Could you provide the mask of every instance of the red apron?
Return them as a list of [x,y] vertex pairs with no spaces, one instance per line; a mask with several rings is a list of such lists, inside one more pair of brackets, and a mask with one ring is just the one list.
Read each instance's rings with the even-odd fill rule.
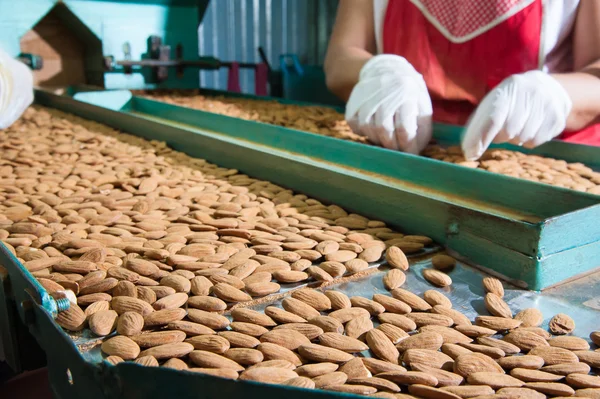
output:
[[[543,14],[543,0],[389,0],[383,24],[383,53],[402,55],[422,74],[427,85],[433,103],[433,119],[438,122],[463,125],[485,95],[503,80],[511,75],[542,68],[543,60],[541,41]],[[567,141],[600,146],[600,125],[595,125],[579,132],[565,133],[560,137]]]

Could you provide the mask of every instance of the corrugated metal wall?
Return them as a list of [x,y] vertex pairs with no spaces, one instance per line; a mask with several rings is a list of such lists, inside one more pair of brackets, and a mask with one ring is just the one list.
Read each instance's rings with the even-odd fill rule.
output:
[[[279,68],[279,55],[287,53],[297,54],[303,64],[322,64],[327,46],[327,42],[334,22],[338,0],[211,0],[199,30],[199,55],[211,55],[223,61],[260,62],[258,47],[262,45],[272,66]],[[227,69],[216,71],[202,71],[200,78],[202,87],[225,90],[227,86]],[[254,71],[241,69],[240,74],[240,82],[243,93],[254,93]]]

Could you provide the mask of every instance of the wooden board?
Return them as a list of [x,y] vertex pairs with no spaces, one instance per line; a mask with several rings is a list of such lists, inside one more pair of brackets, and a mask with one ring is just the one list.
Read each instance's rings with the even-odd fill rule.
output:
[[47,88],[65,86],[86,83],[84,63],[85,46],[67,26],[56,16],[54,12],[50,12],[37,24],[20,39],[21,52],[39,55],[43,58],[43,69],[34,72],[34,83],[38,86]]

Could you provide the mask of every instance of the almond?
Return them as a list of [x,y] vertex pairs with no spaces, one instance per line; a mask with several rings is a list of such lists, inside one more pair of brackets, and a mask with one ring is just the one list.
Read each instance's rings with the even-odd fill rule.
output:
[[502,298],[493,293],[487,293],[484,300],[486,308],[492,315],[500,317],[511,318],[513,317],[512,312],[510,308]]
[[542,371],[523,368],[514,368],[510,371],[510,375],[521,380],[525,382],[554,382],[559,380],[563,378],[563,376],[550,373]]
[[163,367],[172,368],[172,369],[181,370],[185,370],[189,369],[188,365],[183,361],[181,359],[175,358],[171,358],[163,364]]
[[[568,363],[558,364],[547,366],[542,367],[541,370],[547,372],[556,374],[564,376],[571,374],[589,374],[591,367],[585,363],[579,362],[577,363]],[[543,360],[544,359],[540,358],[540,359],[543,366]]]
[[600,388],[600,376],[594,376],[586,374],[579,374],[575,373],[566,376],[566,382],[572,387],[580,389],[583,388]]
[[456,330],[469,337],[482,337],[496,335],[497,331],[492,329],[480,326],[470,325],[465,325],[461,324],[454,327]]
[[209,279],[203,276],[198,276],[189,281],[191,285],[190,289],[193,295],[200,296],[204,296],[208,295],[213,284]]
[[550,396],[571,396],[574,394],[574,390],[567,385],[559,383],[533,382],[529,383],[525,383],[524,387],[529,388]]
[[522,322],[520,320],[516,320],[502,317],[492,316],[477,316],[475,320],[476,325],[488,328],[499,331],[506,330],[511,330],[516,328],[520,326]]
[[331,240],[325,240],[323,241],[322,241],[316,245],[315,249],[323,255],[326,255],[337,252],[339,249],[339,243],[335,241]]
[[430,325],[433,325],[449,327],[453,325],[454,321],[449,317],[441,314],[429,313],[414,312],[406,315],[406,317],[414,321],[418,328],[419,327]]
[[441,287],[446,287],[452,284],[452,280],[450,276],[443,272],[435,269],[423,269],[422,272],[423,277],[430,283],[436,286]]
[[336,310],[350,308],[351,304],[350,300],[344,293],[337,291],[333,290],[329,290],[324,293],[330,300],[331,304],[331,309]]
[[223,331],[218,333],[219,336],[221,336],[229,341],[231,347],[240,348],[254,348],[260,344],[260,341],[254,337],[250,335],[245,334],[234,331]]
[[212,293],[219,298],[227,302],[244,302],[252,300],[251,296],[236,288],[228,284],[224,283],[218,283],[212,287]]
[[90,316],[96,312],[101,311],[109,310],[110,308],[110,302],[106,301],[98,301],[93,303],[86,308],[84,312],[85,314],[88,318],[88,320]]
[[[137,291],[136,286],[132,283],[126,280],[122,280],[115,284],[112,290],[112,295],[116,297],[119,296],[126,296],[130,297],[137,298]],[[91,289],[103,283],[102,282],[93,286],[87,287]],[[105,281],[109,279],[103,280]]]
[[109,356],[105,358],[104,361],[112,365],[116,365],[116,364],[124,362],[124,361],[125,360],[118,356]]
[[380,294],[373,294],[373,300],[378,303],[382,305],[387,312],[402,314],[406,314],[411,312],[412,308],[405,303],[395,298]]
[[[110,301],[112,300],[112,296],[108,294],[104,293],[96,293],[92,294],[82,295],[78,297],[77,298],[77,304],[80,306],[84,306],[82,307],[88,306],[95,302],[100,301]],[[112,308],[116,310],[114,307]],[[63,284],[65,283],[64,281]]]
[[334,332],[330,332],[324,333],[319,337],[320,344],[326,346],[341,350],[349,353],[360,352],[370,349],[367,345],[357,339]]
[[579,361],[577,354],[577,352],[572,352],[565,349],[547,346],[539,346],[534,348],[529,351],[529,355],[533,355],[541,357],[544,359],[544,365],[552,365],[564,363],[575,363]]
[[294,283],[304,281],[308,279],[309,275],[303,271],[285,270],[280,270],[273,273],[273,278],[280,283]]
[[307,273],[313,278],[318,281],[325,282],[329,282],[334,280],[334,279],[331,275],[321,268],[317,266],[311,266],[306,269]]
[[410,366],[413,362],[416,363],[424,363],[436,368],[451,370],[455,361],[447,355],[443,353],[431,350],[423,349],[409,349],[404,352],[403,359],[404,363]]
[[345,330],[347,336],[354,338],[362,339],[364,334],[374,328],[373,323],[370,318],[365,316],[361,316],[353,319],[346,323]]
[[295,314],[307,320],[320,315],[319,311],[307,304],[299,300],[292,297],[287,297],[282,301],[282,305],[285,310]]
[[428,290],[423,293],[424,300],[428,303],[433,307],[438,306],[448,308],[452,308],[452,303],[445,295],[438,291],[434,290]]
[[298,349],[300,355],[309,360],[320,362],[330,362],[339,363],[346,362],[354,358],[352,355],[337,349],[331,348],[325,346],[314,344],[307,344],[305,345],[301,345]]
[[151,332],[134,335],[129,337],[141,347],[145,348],[157,346],[165,344],[183,342],[186,336],[185,332],[177,331],[159,331],[155,332]]
[[534,390],[527,388],[509,387],[505,387],[507,388],[502,388],[498,390],[497,394],[504,395],[508,395],[509,397],[513,397],[527,399],[545,399],[546,396]]
[[282,329],[291,329],[296,331],[307,337],[309,340],[313,340],[325,332],[322,329],[316,325],[311,324],[307,323],[287,323],[274,327],[275,330]]
[[130,312],[130,311],[139,313],[143,316],[147,316],[154,311],[153,307],[148,303],[136,298],[124,296],[118,296],[111,299],[111,305],[112,309],[116,311],[120,315],[126,312]]
[[144,325],[144,320],[143,316],[139,313],[135,312],[123,312],[119,317],[117,324],[117,332],[122,335],[128,336],[135,335],[140,333]]
[[[187,305],[189,307],[206,311],[211,312],[221,312],[227,309],[227,304],[223,301],[221,299],[209,296],[192,296],[187,299]],[[175,295],[186,295],[186,299],[187,295],[183,293],[176,293]],[[158,301],[158,302],[170,297],[165,297]],[[156,310],[156,303],[155,306]]]
[[525,383],[509,375],[492,372],[476,372],[471,374],[467,378],[468,384],[479,385],[485,385],[489,386],[494,389],[498,389],[506,387],[521,387]]
[[408,387],[408,391],[412,394],[417,395],[421,397],[427,398],[446,399],[459,399],[460,397],[456,395],[449,392],[444,391],[438,388],[427,386],[428,385],[413,384]]
[[155,310],[172,309],[178,308],[184,305],[188,300],[188,295],[184,293],[180,292],[162,298],[158,300],[152,305]]
[[[298,375],[310,378],[312,378],[331,373],[337,370],[339,366],[337,364],[329,362],[324,362],[322,363],[317,363],[304,365],[299,367],[295,370]],[[347,364],[355,360],[354,359],[349,362],[345,364]]]
[[311,379],[304,377],[295,377],[283,382],[282,385],[292,386],[302,388],[309,389],[313,389],[315,388],[315,384]]
[[390,340],[393,344],[397,344],[409,336],[405,331],[391,324],[387,323],[383,323],[376,328],[381,330]]
[[498,279],[494,277],[485,277],[482,282],[483,282],[484,290],[485,288],[486,292],[496,294],[498,297],[503,298],[504,294],[504,289],[501,281]]
[[408,270],[409,266],[409,262],[404,253],[399,247],[395,246],[391,246],[386,250],[385,257],[387,262],[390,267],[400,269],[404,271]]
[[[504,371],[493,359],[486,355],[479,353],[472,353],[459,356],[454,363],[454,372],[466,378],[472,374],[478,372],[496,373],[503,374]],[[488,385],[487,383],[482,385]]]
[[[578,357],[579,361],[587,364],[595,368],[600,368],[600,352],[596,351],[592,352],[593,351],[575,351],[574,354]],[[546,364],[550,364],[547,361]],[[566,361],[562,363],[567,363]]]
[[303,289],[292,292],[292,297],[305,303],[313,308],[318,311],[323,311],[331,309],[331,300],[324,294],[315,290],[309,289]]
[[355,358],[343,364],[339,369],[339,371],[345,373],[351,383],[353,381],[356,379],[361,379],[368,378],[372,376],[369,370],[365,366],[361,358],[355,356]]
[[505,356],[505,352],[499,348],[476,344],[468,343],[460,343],[459,345],[474,352],[481,353],[486,355],[494,359],[498,359]]
[[71,303],[69,309],[59,312],[55,320],[62,327],[67,330],[74,331],[79,331],[83,329],[85,325],[86,316],[82,309],[77,305]]
[[271,327],[277,325],[277,324],[272,318],[265,314],[250,309],[244,308],[237,308],[232,310],[231,315],[234,321],[238,322],[242,322],[254,324],[265,327]]
[[361,260],[367,263],[367,264],[370,263],[378,261],[381,259],[384,248],[375,246],[371,246],[371,247],[366,248],[357,256],[359,256],[359,260]]
[[221,354],[225,353],[230,347],[229,341],[225,338],[221,336],[217,335],[206,335],[204,336],[197,336],[190,338],[185,341],[192,345],[193,345],[194,349],[206,351]]
[[397,288],[393,290],[392,289],[391,293],[393,297],[402,301],[409,305],[414,311],[427,311],[431,309],[431,305],[429,305],[426,301],[409,291],[405,290],[401,288]]
[[590,338],[593,343],[597,346],[600,346],[600,331],[595,331],[590,334]]
[[452,393],[462,398],[472,398],[481,396],[492,395],[494,394],[494,390],[491,387],[483,385],[475,386],[464,385],[462,386],[449,386],[440,388],[441,390]]
[[399,344],[395,345],[400,352],[403,352],[409,349],[428,349],[438,351],[436,350],[440,349],[443,343],[443,338],[440,334],[433,332],[425,332],[419,333],[402,340]]
[[552,318],[549,323],[549,329],[553,334],[558,335],[562,335],[571,333],[575,328],[575,323],[572,318],[565,314],[559,313]]
[[415,322],[407,317],[403,315],[388,313],[383,313],[378,316],[379,321],[382,323],[388,323],[400,328],[407,332],[415,330],[417,327]]
[[436,305],[432,307],[432,312],[438,314],[443,315],[452,319],[454,325],[471,325],[471,321],[465,315],[458,311],[441,305]]
[[426,373],[435,377],[438,381],[438,387],[449,386],[456,386],[460,385],[464,381],[463,377],[459,375],[452,372],[435,368],[424,364],[416,363],[411,363],[411,369],[414,371],[418,371]]
[[506,341],[501,340],[489,337],[479,337],[477,340],[478,343],[484,345],[500,349],[507,355],[511,355],[519,353],[521,350],[520,348]]
[[142,286],[138,286],[137,288],[136,286],[137,295],[138,299],[140,299],[152,305],[157,299],[157,297],[155,293],[150,287]]
[[407,370],[402,366],[374,358],[361,358],[362,361],[366,368],[373,374],[378,374],[388,372],[405,373]]
[[244,366],[253,365],[263,361],[264,358],[263,353],[255,349],[243,348],[232,348],[227,350],[224,354],[224,356]]
[[440,270],[444,270],[452,269],[456,264],[456,260],[452,257],[448,255],[443,254],[439,254],[434,256],[431,261],[434,268]]
[[292,323],[305,323],[308,321],[303,318],[295,314],[279,308],[272,306],[268,306],[270,307],[265,308],[265,314],[271,318],[275,322],[283,324]]
[[362,308],[368,311],[370,314],[375,316],[382,313],[386,310],[384,306],[376,302],[363,297],[358,296],[354,296],[350,298],[353,307]]
[[258,325],[250,323],[240,322],[232,322],[230,326],[233,331],[241,333],[255,337],[259,337],[268,331],[265,327]]
[[366,310],[362,308],[349,308],[343,309],[336,310],[330,313],[329,316],[338,320],[342,323],[346,323],[351,320],[357,318],[361,317],[365,317],[370,318],[370,313]]
[[112,332],[115,327],[118,314],[113,310],[105,310],[96,312],[89,317],[89,326],[91,331],[95,334],[99,336],[103,336],[108,335]]
[[222,368],[231,369],[235,371],[243,371],[244,367],[232,360],[220,355],[211,352],[199,350],[194,350],[189,353],[190,360],[196,365],[206,368]]
[[324,389],[333,391],[353,394],[360,395],[368,395],[373,394],[377,392],[376,388],[370,386],[360,385],[355,385],[344,384],[340,385],[330,385],[324,388]]
[[344,265],[346,268],[347,273],[354,274],[361,272],[368,269],[369,265],[367,261],[365,260],[356,258],[345,262]]
[[137,358],[140,352],[140,348],[134,341],[127,337],[123,336],[115,336],[103,342],[101,346],[101,350],[108,355],[114,356],[118,356],[125,360],[131,360]]
[[212,329],[219,330],[225,329],[231,322],[225,317],[221,315],[196,309],[188,309],[188,318],[192,321],[203,325]]
[[189,321],[176,321],[174,322],[168,323],[167,328],[171,330],[175,330],[184,332],[187,336],[208,335],[216,334],[216,332],[210,328],[200,324]]
[[518,320],[522,321],[521,327],[536,327],[542,324],[543,320],[543,315],[538,309],[532,308],[528,308],[523,310],[516,314],[514,318]]
[[400,287],[404,284],[406,280],[406,276],[401,269],[390,269],[383,278],[383,283],[385,288],[391,291],[392,290]]
[[192,352],[194,348],[191,344],[183,342],[176,343],[165,344],[149,348],[140,353],[140,356],[152,356],[157,359],[174,358],[179,358],[185,356],[191,352]]
[[347,381],[348,377],[345,373],[337,371],[318,376],[312,379],[314,383],[316,388],[322,388],[333,385],[339,385],[343,384]]
[[438,380],[433,376],[423,372],[415,371],[406,371],[402,372],[396,371],[388,371],[377,374],[377,378],[382,378],[396,383],[400,385],[409,385],[417,384],[431,386],[433,387],[438,385]]
[[174,309],[167,309],[156,311],[144,317],[144,327],[152,327],[165,325],[172,322],[181,320],[185,317],[187,313],[185,309],[179,308]]
[[517,346],[522,350],[527,351],[537,347],[543,347],[549,345],[547,341],[543,338],[536,334],[528,331],[515,330],[510,333],[504,337],[504,340]]
[[[296,367],[301,365],[302,361],[297,354],[288,349],[276,344],[265,342],[258,345],[257,349],[262,352],[266,360],[285,360],[291,363]],[[302,346],[299,347],[302,348]]]
[[270,367],[284,368],[292,370],[296,369],[296,366],[292,363],[288,361],[280,359],[276,359],[274,360],[266,360],[258,363],[249,367],[248,368]]
[[450,343],[444,343],[441,348],[441,351],[445,354],[449,356],[453,359],[456,360],[459,356],[467,354],[472,354],[473,352],[459,345]]
[[286,330],[281,329],[270,331],[264,334],[260,338],[260,342],[267,342],[275,344],[291,350],[295,350],[301,345],[310,344],[310,340],[300,333],[294,330]]
[[590,346],[587,341],[581,338],[572,336],[561,336],[549,340],[548,342],[550,346],[557,347],[573,351],[585,351],[590,349]]

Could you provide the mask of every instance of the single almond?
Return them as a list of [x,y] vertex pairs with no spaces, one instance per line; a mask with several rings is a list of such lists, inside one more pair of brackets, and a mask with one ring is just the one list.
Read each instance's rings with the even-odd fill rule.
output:
[[409,266],[409,262],[404,253],[399,247],[395,246],[391,246],[386,250],[385,257],[387,262],[390,267],[400,269],[404,271],[408,270]]
[[265,310],[265,315],[269,316],[274,322],[282,324],[293,323],[306,323],[307,320],[293,313],[287,311],[283,309],[278,308],[274,306],[268,306]]
[[346,362],[354,358],[352,355],[337,349],[315,344],[307,344],[305,345],[301,345],[298,349],[300,355],[309,360],[317,362],[330,362],[339,363]]
[[543,320],[543,315],[538,309],[532,308],[528,308],[521,311],[514,316],[514,319],[522,321],[521,327],[536,327],[542,324]]
[[71,303],[69,309],[59,312],[56,318],[56,322],[62,327],[67,330],[74,331],[79,331],[83,329],[85,325],[86,316],[82,309],[78,305]]
[[[541,367],[541,370],[547,372],[556,374],[564,376],[571,374],[589,374],[591,367],[585,363],[579,362],[577,363],[564,363]],[[543,359],[540,357],[542,365],[543,365]]]
[[139,313],[130,311],[120,314],[117,324],[117,332],[122,335],[128,336],[135,335],[140,333],[144,325],[144,320],[143,316]]
[[414,321],[417,327],[421,327],[431,325],[443,326],[448,327],[452,326],[454,323],[453,319],[447,316],[441,314],[431,313],[414,312],[406,315],[406,317]]
[[456,259],[448,255],[443,254],[439,254],[434,256],[431,261],[434,268],[440,270],[444,270],[452,269],[456,264]]
[[[295,369],[298,375],[310,378],[318,377],[319,376],[334,372],[338,369],[339,365],[334,363],[328,362],[324,362],[322,363],[306,364]],[[349,361],[352,362],[353,360]]]
[[358,339],[343,335],[336,332],[329,332],[327,333],[323,333],[319,338],[320,344],[326,346],[341,350],[348,353],[361,352],[369,349],[369,347]]
[[152,306],[146,302],[140,299],[126,296],[118,296],[111,299],[111,308],[116,311],[119,315],[130,311],[140,313],[143,317],[153,312],[154,310]]
[[466,378],[472,374],[478,372],[498,373],[503,375],[504,371],[501,366],[496,363],[491,357],[481,353],[471,353],[469,354],[461,355],[455,360],[453,370],[456,373]]
[[521,350],[519,347],[506,341],[501,340],[489,337],[480,337],[477,339],[477,343],[491,347],[497,348],[503,351],[505,354],[510,355],[518,354]]
[[232,310],[231,315],[234,321],[238,322],[242,322],[254,324],[265,327],[271,327],[277,325],[277,324],[272,318],[265,314],[256,311],[251,309],[243,308],[236,308]]
[[387,323],[383,323],[376,328],[381,330],[390,340],[393,344],[397,344],[410,336],[403,330],[391,324]]
[[399,342],[396,346],[399,351],[403,352],[409,349],[428,349],[436,351],[440,349],[443,343],[443,338],[440,334],[433,332],[429,332],[425,331],[408,337]]
[[485,296],[484,300],[486,308],[493,316],[508,318],[512,318],[513,316],[509,306],[502,298],[493,293],[489,293]]
[[118,356],[125,360],[132,360],[138,357],[140,350],[139,345],[129,338],[124,336],[117,335],[103,342],[101,346],[101,350],[108,355]]
[[196,309],[188,308],[187,314],[188,318],[192,321],[203,325],[209,328],[216,330],[221,330],[226,328],[230,323],[229,319],[221,315]]
[[491,316],[477,316],[475,320],[476,325],[488,328],[499,331],[506,330],[512,330],[520,326],[522,322],[521,321],[503,317]]
[[172,309],[178,308],[184,305],[188,300],[188,294],[181,292],[179,292],[162,298],[153,303],[153,307],[155,310]]
[[503,298],[504,294],[504,289],[501,281],[498,279],[494,277],[484,277],[482,283],[483,281],[484,290],[485,288],[486,292],[496,294],[498,297]]
[[385,311],[393,313],[402,314],[407,314],[412,311],[411,307],[405,303],[395,298],[386,295],[378,294],[374,294],[372,300],[380,304],[384,307]]
[[242,365],[247,366],[256,364],[263,361],[264,355],[259,351],[255,349],[245,348],[231,348],[224,352],[224,356]]
[[176,321],[167,324],[167,328],[170,330],[175,330],[184,332],[187,336],[191,337],[199,335],[209,335],[216,334],[216,332],[210,328],[198,323],[196,323],[189,321]]
[[524,387],[532,389],[542,393],[549,396],[572,396],[575,392],[571,387],[565,384],[553,382],[549,383],[545,382],[532,382],[524,384]]
[[158,360],[168,358],[179,358],[185,356],[191,352],[192,352],[194,348],[191,344],[183,342],[176,343],[165,344],[149,348],[141,352],[139,356],[152,356]]
[[441,352],[425,349],[409,349],[404,352],[402,359],[404,363],[410,366],[413,362],[418,363],[424,363],[430,365],[430,366],[447,370],[452,370],[454,362],[452,358],[445,354]]
[[185,340],[186,336],[184,332],[180,331],[158,331],[154,332],[151,332],[134,335],[129,337],[141,347],[143,348],[147,348],[161,345],[166,344],[182,342]]
[[400,287],[404,284],[406,280],[406,276],[401,269],[390,269],[383,278],[383,283],[385,288],[391,291],[392,290]]
[[370,317],[370,313],[366,309],[360,308],[356,308],[348,308],[336,310],[330,313],[329,316],[334,318],[338,320],[342,323],[346,323],[351,320],[360,317]]
[[455,325],[454,329],[469,337],[475,337],[473,338],[481,337],[485,337],[494,335],[498,332],[490,328],[480,326],[472,325],[460,324],[462,325]]
[[343,384],[348,380],[348,376],[344,373],[339,371],[335,371],[330,373],[324,374],[313,378],[312,380],[314,383],[316,388],[324,388],[328,386],[335,385],[339,385]]
[[484,385],[463,385],[459,386],[448,386],[440,388],[441,390],[452,393],[462,398],[472,398],[482,396],[493,395],[494,391],[491,387]]
[[592,375],[575,373],[566,376],[566,381],[571,387],[579,389],[590,388],[600,388],[600,377]]
[[545,395],[532,389],[519,387],[505,387],[497,391],[497,394],[503,395],[507,395],[509,397],[521,398],[526,399],[546,399]]
[[279,330],[272,330],[264,334],[260,338],[260,342],[267,342],[275,344],[291,350],[295,350],[301,345],[310,344],[310,340],[305,336],[297,331],[293,330],[277,329]]
[[221,354],[225,353],[230,347],[230,342],[225,338],[221,336],[217,335],[206,335],[202,336],[198,336],[192,337],[185,341],[193,345],[194,349],[206,351]]
[[350,337],[359,339],[363,339],[364,334],[374,328],[373,323],[369,317],[365,316],[361,316],[351,320],[346,323],[345,328],[346,335]]
[[571,333],[575,328],[575,323],[571,317],[563,313],[559,313],[552,318],[549,323],[549,328],[550,332],[556,335],[562,335]]
[[435,377],[438,381],[438,387],[449,386],[458,386],[463,382],[464,378],[458,374],[448,371],[435,368],[425,364],[417,363],[411,363],[411,369],[414,371],[418,371],[426,373]]
[[315,290],[311,289],[303,289],[292,292],[292,297],[305,303],[313,308],[318,311],[323,311],[331,309],[331,301],[325,294]]
[[285,310],[289,312],[293,313],[307,320],[320,315],[319,311],[314,308],[306,303],[292,297],[287,297],[282,301],[282,305]]
[[88,321],[90,329],[95,335],[102,336],[108,335],[112,332],[115,327],[118,316],[117,312],[113,310],[105,310],[96,312],[90,316]]
[[198,350],[194,350],[189,353],[190,359],[195,365],[206,368],[222,368],[231,369],[235,371],[243,371],[245,368],[236,362],[221,355],[207,351]]
[[432,387],[425,385],[417,384],[413,384],[408,387],[409,393],[416,395],[420,397],[429,398],[433,397],[437,399],[459,399],[459,396],[449,392],[444,391],[438,388]]
[[323,293],[330,299],[331,305],[331,309],[336,310],[343,309],[352,307],[351,306],[350,298],[343,293],[339,291],[332,290],[328,290]]
[[498,359],[503,357],[507,354],[501,349],[496,347],[492,347],[485,345],[476,344],[470,343],[460,343],[460,345],[467,349],[471,350],[473,352],[481,353],[486,355],[494,359]]
[[590,349],[590,346],[586,340],[578,337],[570,336],[560,336],[552,339],[548,340],[549,345],[554,347],[558,347],[569,350],[574,351],[585,351]]
[[523,368],[514,368],[510,371],[510,375],[521,380],[525,382],[554,382],[559,380],[563,378],[563,376],[555,374],[542,371]]
[[392,289],[391,293],[393,297],[402,301],[409,305],[414,311],[428,311],[431,309],[431,305],[421,298],[415,294],[409,291],[405,290],[401,288],[397,288],[393,290]]
[[[267,342],[261,342],[256,349],[262,352],[265,360],[284,360],[291,363],[296,367],[302,365],[302,361],[298,355],[292,351],[279,345]],[[302,348],[302,346],[299,347]]]
[[375,316],[382,313],[386,310],[384,306],[377,302],[363,297],[358,296],[354,296],[350,298],[353,307],[362,308],[368,311],[370,314]]
[[409,385],[417,384],[430,386],[434,387],[438,385],[438,380],[433,376],[423,372],[417,371],[406,371],[402,372],[398,371],[388,371],[386,372],[378,373],[377,376],[378,378],[382,378],[393,382],[400,385]]
[[450,276],[443,272],[439,270],[435,269],[423,269],[422,272],[423,277],[430,283],[436,286],[441,287],[446,287],[452,284],[452,280]]
[[379,315],[378,314],[378,318],[381,323],[388,323],[400,328],[405,331],[408,332],[415,330],[417,327],[415,322],[407,317],[403,315],[396,314],[390,313],[383,313]]
[[539,346],[534,348],[529,351],[529,355],[533,355],[538,356],[544,359],[544,363],[546,366],[564,363],[576,363],[580,361],[577,355],[577,352],[572,352],[568,350],[561,348],[546,346]]
[[498,389],[506,387],[520,387],[524,385],[524,382],[520,380],[509,375],[492,372],[485,372],[481,371],[470,374],[467,378],[467,383],[475,385],[485,385],[489,386],[494,389]]
[[[587,364],[594,368],[600,368],[600,352],[598,351],[575,351],[574,354],[578,357],[579,361]],[[546,364],[550,364],[547,361]]]
[[352,381],[356,379],[360,379],[369,378],[372,376],[371,372],[366,368],[361,358],[356,356],[355,358],[343,364],[339,369],[339,371],[344,373],[348,378],[348,380]]

